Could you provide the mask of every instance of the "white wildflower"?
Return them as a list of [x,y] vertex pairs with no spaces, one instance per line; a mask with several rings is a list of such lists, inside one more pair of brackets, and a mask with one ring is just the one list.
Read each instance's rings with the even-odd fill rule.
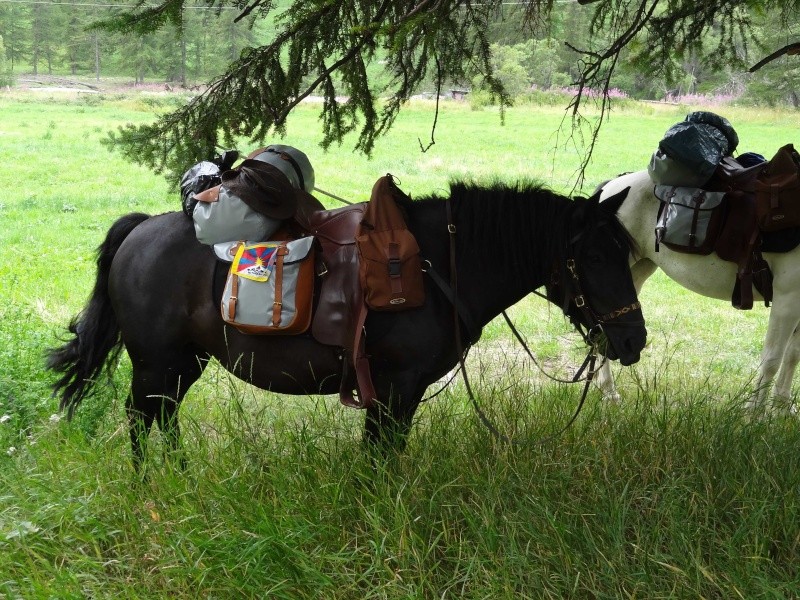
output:
[[61,419],[62,418],[60,414],[56,413],[53,413],[49,418],[49,422],[54,423],[58,423]]
[[16,451],[17,450],[16,447],[12,446],[10,447],[9,447],[6,453],[10,456],[14,454]]
[[11,420],[11,416],[7,414],[3,414],[5,415],[0,416],[0,424],[4,423],[10,420]]

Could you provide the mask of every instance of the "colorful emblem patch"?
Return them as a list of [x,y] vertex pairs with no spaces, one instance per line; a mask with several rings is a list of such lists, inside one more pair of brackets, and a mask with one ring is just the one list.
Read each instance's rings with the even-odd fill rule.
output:
[[276,250],[280,244],[269,242],[246,246],[240,244],[230,270],[238,276],[256,281],[267,282],[274,267],[276,255]]

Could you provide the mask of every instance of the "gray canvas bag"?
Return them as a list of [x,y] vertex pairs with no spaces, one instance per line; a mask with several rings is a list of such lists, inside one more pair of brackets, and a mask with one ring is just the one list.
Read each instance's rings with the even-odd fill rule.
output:
[[192,215],[195,231],[198,239],[202,244],[212,245],[233,240],[265,240],[270,238],[278,229],[282,221],[268,217],[254,210],[239,197],[222,185],[197,195],[199,201],[194,208]]
[[711,253],[724,223],[725,211],[725,192],[709,192],[699,188],[659,185],[654,188],[654,194],[662,202],[655,229],[656,251],[661,243],[673,250],[680,252],[706,255]]
[[286,335],[302,333],[308,329],[311,321],[314,278],[314,237],[309,236],[290,241],[260,242],[238,242],[231,244],[218,244],[214,249],[217,256],[232,263],[221,300],[222,319],[245,333]]

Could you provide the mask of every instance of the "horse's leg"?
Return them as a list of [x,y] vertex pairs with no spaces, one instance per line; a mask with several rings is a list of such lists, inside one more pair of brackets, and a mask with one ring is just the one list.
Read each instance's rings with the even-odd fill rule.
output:
[[135,471],[141,474],[147,443],[147,439],[155,417],[155,413],[147,400],[147,396],[142,396],[134,391],[137,387],[137,373],[134,367],[132,381],[132,388],[126,400],[126,411],[128,418],[133,464]]
[[[604,400],[615,402],[621,401],[621,397],[616,388],[614,377],[611,371],[611,365],[609,360],[603,360],[601,365],[594,378],[595,383],[601,392]],[[632,265],[631,269],[633,280],[636,290],[638,296],[646,280],[657,270],[657,266],[654,262],[647,258],[642,258]]]
[[[795,330],[798,325],[797,310],[797,304],[800,300],[795,294],[787,294],[774,301],[771,309],[766,336],[760,362],[756,388],[751,398],[747,403],[747,407],[753,409],[761,409],[766,408],[766,401],[769,395],[771,385],[787,351],[787,345]],[[785,381],[781,392],[785,389]],[[793,350],[789,350],[790,355]]]
[[391,382],[385,377],[379,377],[374,380],[378,401],[366,410],[364,440],[367,445],[386,455],[391,451],[402,452],[405,448],[408,433],[411,427],[412,421],[426,387],[417,382],[416,377],[394,377]]
[[775,403],[788,412],[793,412],[792,391],[793,380],[797,365],[800,360],[800,326],[796,326],[788,342],[779,371],[775,380],[774,391]]
[[[138,472],[143,465],[147,449],[147,441],[153,422],[157,422],[164,436],[166,447],[169,452],[176,452],[180,446],[180,432],[178,420],[178,408],[189,387],[200,377],[207,363],[207,355],[189,350],[171,355],[169,360],[161,361],[150,359],[146,362],[132,359],[133,367],[132,386],[127,405],[134,466]],[[181,466],[185,463],[181,457]]]

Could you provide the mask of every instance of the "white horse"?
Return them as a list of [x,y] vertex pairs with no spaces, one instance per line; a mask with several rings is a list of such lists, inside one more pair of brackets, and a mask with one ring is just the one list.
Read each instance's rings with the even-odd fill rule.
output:
[[[618,177],[603,185],[602,199],[630,186],[631,190],[618,212],[620,220],[640,246],[640,255],[634,258],[631,267],[637,294],[646,280],[660,267],[672,280],[688,289],[701,295],[730,302],[736,274],[736,264],[722,260],[714,253],[704,256],[674,252],[662,245],[655,251],[654,229],[660,203],[653,193],[654,185],[646,170]],[[791,388],[794,373],[800,356],[800,247],[786,253],[763,253],[773,273],[773,300],[754,393],[747,405],[752,408],[767,407],[765,402],[771,384],[775,379],[773,407],[791,412]],[[606,360],[594,379],[606,399],[616,400],[620,399],[609,365]],[[754,301],[761,300],[761,296],[754,290]]]

